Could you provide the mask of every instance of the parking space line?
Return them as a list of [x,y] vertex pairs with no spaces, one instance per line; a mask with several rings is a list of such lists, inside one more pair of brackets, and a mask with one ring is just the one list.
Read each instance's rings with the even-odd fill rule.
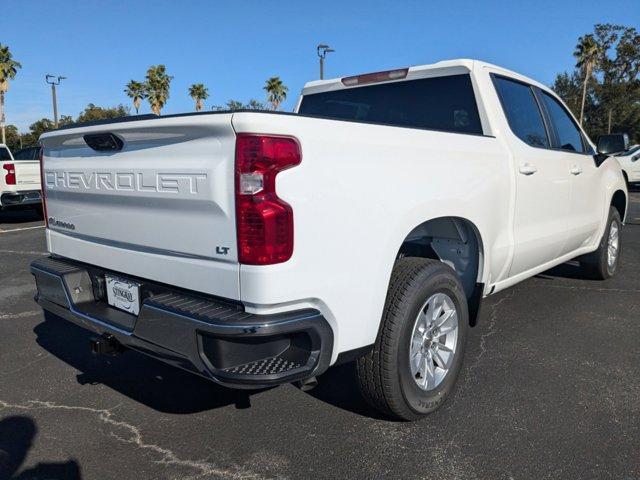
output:
[[46,228],[45,227],[44,225],[40,225],[38,226],[26,227],[13,229],[5,230],[0,229],[0,234],[29,230],[42,228]]
[[20,251],[14,250],[0,249],[0,254],[4,253],[7,254],[29,255],[48,255],[48,253],[47,252],[37,251]]
[[42,310],[33,310],[31,311],[27,311],[23,312],[15,313],[0,314],[0,320],[9,319],[25,318],[38,315],[42,313]]
[[601,292],[622,293],[640,293],[640,289],[629,289],[607,288],[598,288],[578,286],[564,285],[552,284],[540,283],[535,286],[537,286],[574,290],[597,291]]

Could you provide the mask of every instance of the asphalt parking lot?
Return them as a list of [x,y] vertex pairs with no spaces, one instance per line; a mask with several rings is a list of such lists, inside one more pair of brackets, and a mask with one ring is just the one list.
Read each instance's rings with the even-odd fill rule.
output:
[[617,278],[604,282],[582,280],[576,265],[566,264],[486,300],[479,326],[471,331],[464,370],[455,394],[439,411],[419,423],[398,423],[381,418],[361,403],[349,365],[326,372],[316,389],[306,393],[290,385],[249,394],[233,392],[130,351],[117,358],[94,358],[88,350],[89,333],[64,321],[46,320],[32,299],[36,289],[27,265],[45,251],[42,224],[33,213],[0,214],[0,478],[171,479],[263,479],[335,478],[470,479],[640,479],[640,193],[634,193],[623,237],[623,262]]

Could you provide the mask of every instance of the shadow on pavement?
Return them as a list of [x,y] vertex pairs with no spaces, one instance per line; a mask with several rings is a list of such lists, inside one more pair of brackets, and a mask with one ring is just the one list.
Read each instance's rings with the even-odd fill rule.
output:
[[576,279],[585,281],[589,280],[584,271],[577,262],[574,261],[562,264],[535,276],[535,278],[546,279],[550,280],[556,278]]
[[390,419],[368,405],[361,394],[357,383],[355,363],[352,362],[331,368],[318,378],[318,386],[307,393],[313,397],[341,409],[367,417],[382,420],[390,420]]
[[11,416],[0,420],[0,479],[17,480],[37,479],[58,480],[76,480],[81,478],[79,464],[74,460],[63,462],[39,463],[34,467],[23,471],[16,475],[31,448],[37,432],[37,428],[34,421],[30,418],[25,416]]
[[43,215],[40,209],[21,209],[15,208],[17,209],[0,210],[0,225],[5,224],[16,224],[43,220]]
[[265,390],[235,390],[226,388],[198,376],[168,365],[137,352],[129,350],[118,357],[95,356],[90,352],[89,341],[94,334],[62,319],[47,315],[44,321],[34,328],[38,344],[50,353],[81,372],[76,379],[82,385],[92,385],[103,384],[134,400],[158,411],[166,413],[187,414],[233,405],[240,409],[250,407],[250,396]]
[[[80,385],[105,385],[134,400],[158,411],[177,414],[189,414],[234,405],[237,409],[251,408],[251,395],[260,394],[266,390],[239,390],[229,389],[131,350],[127,351],[118,357],[95,356],[90,352],[89,343],[92,333],[57,317],[47,315],[45,320],[34,328],[39,345],[53,355],[81,372],[76,378]],[[315,398],[336,407],[367,417],[381,419],[386,418],[366,404],[357,387],[354,364],[350,363],[329,369],[319,380],[319,385],[308,393]]]

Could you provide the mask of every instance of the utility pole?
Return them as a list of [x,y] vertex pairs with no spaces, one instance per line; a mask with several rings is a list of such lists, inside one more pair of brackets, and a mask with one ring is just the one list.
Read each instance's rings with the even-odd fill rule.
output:
[[56,86],[60,85],[62,79],[63,80],[67,78],[63,76],[57,76],[47,74],[45,78],[47,84],[51,84],[52,93],[52,97],[54,120],[54,125],[57,130],[58,126],[58,118],[57,103],[56,90]]
[[335,52],[336,51],[328,46],[329,45],[323,44],[319,44],[317,47],[317,54],[319,58],[320,70],[320,79],[324,79],[324,61],[327,53]]
[[612,110],[610,107],[608,114],[608,134],[612,133],[611,132],[612,114]]

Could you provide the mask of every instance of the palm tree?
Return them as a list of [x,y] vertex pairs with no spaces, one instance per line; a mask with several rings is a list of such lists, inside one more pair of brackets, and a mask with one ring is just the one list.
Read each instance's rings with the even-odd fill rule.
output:
[[203,100],[206,100],[209,96],[208,89],[201,82],[200,84],[193,84],[190,86],[188,91],[190,96],[195,102],[195,110],[200,111],[203,107]]
[[587,89],[587,84],[594,68],[597,64],[600,53],[600,48],[593,36],[590,34],[579,38],[579,40],[573,55],[576,57],[577,61],[576,67],[582,69],[584,73],[583,89],[582,96],[580,114],[580,126],[583,123],[584,111]]
[[145,84],[134,80],[130,80],[126,86],[124,91],[126,95],[132,99],[133,105],[136,111],[136,114],[138,114],[141,101],[147,97],[147,92]]
[[147,96],[151,109],[156,115],[160,115],[162,109],[166,103],[169,97],[170,84],[173,78],[172,76],[167,75],[165,65],[158,65],[156,66],[151,66],[147,72],[145,85]]
[[6,143],[5,123],[4,106],[4,97],[9,88],[9,80],[13,80],[17,74],[17,70],[21,68],[21,64],[14,60],[8,46],[4,46],[0,43],[0,123],[2,126],[1,131],[2,144]]
[[285,86],[279,77],[275,76],[277,77],[272,77],[267,80],[264,89],[268,93],[267,99],[269,103],[271,103],[273,110],[277,110],[279,106],[286,98],[288,87]]

